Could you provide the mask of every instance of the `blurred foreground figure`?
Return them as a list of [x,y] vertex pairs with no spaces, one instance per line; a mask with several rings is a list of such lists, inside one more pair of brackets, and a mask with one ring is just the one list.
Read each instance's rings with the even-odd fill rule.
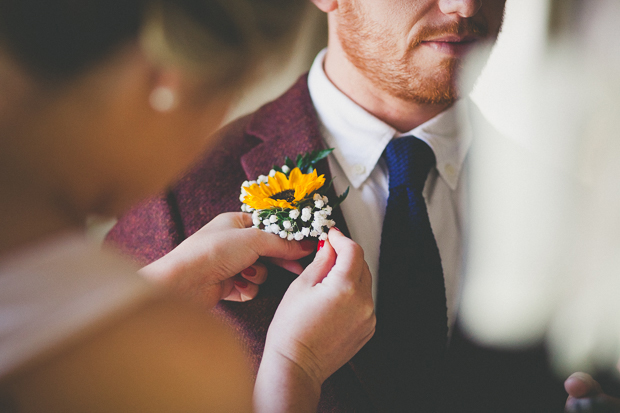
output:
[[[221,299],[241,301],[252,299],[266,276],[264,265],[256,262],[261,255],[278,259],[282,265],[310,254],[317,244],[290,242],[251,228],[251,217],[240,213],[219,215],[193,237],[160,260],[139,271],[110,252],[92,246],[84,239],[82,226],[88,214],[118,215],[138,200],[161,189],[185,168],[197,152],[211,149],[214,142],[206,137],[219,125],[236,91],[273,50],[283,49],[282,37],[289,37],[306,5],[290,0],[166,0],[44,1],[0,1],[0,412],[240,412],[252,410],[252,383],[244,356],[231,333],[205,311],[175,298],[186,297],[208,309]],[[315,411],[323,380],[348,361],[375,332],[370,275],[360,247],[334,229],[321,251],[290,287],[269,331],[273,344],[266,347],[256,392],[258,411]]]
[[[552,4],[547,54],[530,78],[517,79],[529,99],[527,105],[511,105],[512,96],[506,96],[505,109],[524,123],[528,135],[522,148],[504,151],[492,136],[486,137],[472,155],[471,247],[462,307],[466,328],[486,344],[514,347],[525,346],[545,340],[551,353],[553,365],[561,376],[579,370],[593,372],[607,371],[618,379],[617,365],[620,355],[620,84],[617,74],[620,70],[620,46],[613,40],[617,35],[617,22],[620,17],[620,3],[614,0],[590,0],[586,1],[557,1]],[[595,396],[600,390],[587,375],[576,375],[565,384],[571,396]],[[618,401],[612,410],[596,410],[595,402],[569,400],[568,411],[620,411]]]

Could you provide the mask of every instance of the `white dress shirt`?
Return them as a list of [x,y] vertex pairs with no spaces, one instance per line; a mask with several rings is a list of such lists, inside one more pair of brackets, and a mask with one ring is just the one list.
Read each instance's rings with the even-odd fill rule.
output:
[[327,158],[334,178],[334,187],[338,195],[350,187],[348,198],[341,207],[353,240],[362,247],[373,278],[373,294],[376,298],[382,226],[389,192],[387,167],[381,156],[390,140],[407,135],[412,135],[426,142],[432,149],[436,158],[436,167],[430,171],[423,193],[427,204],[431,224],[440,252],[445,280],[449,326],[454,324],[458,301],[462,264],[462,249],[464,176],[462,172],[464,160],[472,139],[472,130],[467,114],[467,101],[463,99],[429,121],[404,134],[369,113],[342,93],[327,77],[322,67],[326,49],[318,54],[309,73],[308,84],[311,98],[321,124],[322,134],[327,146],[336,150]]

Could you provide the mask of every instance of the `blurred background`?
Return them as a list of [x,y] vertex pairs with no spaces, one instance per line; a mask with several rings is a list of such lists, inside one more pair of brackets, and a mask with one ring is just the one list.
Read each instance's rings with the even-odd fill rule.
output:
[[[469,331],[483,343],[508,347],[528,346],[544,340],[548,344],[555,367],[562,375],[579,370],[591,371],[616,367],[620,356],[620,104],[620,46],[617,41],[620,2],[616,0],[554,0],[550,1],[508,0],[505,26],[499,42],[472,96],[500,134],[476,137],[482,142],[471,155],[470,228],[468,241],[467,270],[461,312]],[[504,137],[509,143],[499,144]]]

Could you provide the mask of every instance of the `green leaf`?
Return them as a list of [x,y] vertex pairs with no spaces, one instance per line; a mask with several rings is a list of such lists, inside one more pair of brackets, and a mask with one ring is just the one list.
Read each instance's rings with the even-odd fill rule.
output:
[[350,187],[347,187],[347,188],[343,194],[342,194],[338,197],[337,198],[333,204],[331,202],[330,205],[334,208],[338,207],[347,197],[349,192]]
[[316,163],[325,158],[332,152],[334,151],[334,148],[330,148],[328,149],[315,151],[311,153],[312,163]]

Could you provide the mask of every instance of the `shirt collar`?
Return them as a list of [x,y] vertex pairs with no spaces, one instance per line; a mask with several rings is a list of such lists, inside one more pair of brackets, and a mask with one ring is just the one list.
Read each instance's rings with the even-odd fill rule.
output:
[[404,134],[369,113],[346,96],[327,77],[322,66],[327,48],[317,55],[308,75],[308,85],[311,98],[321,124],[322,133],[328,147],[335,148],[333,154],[352,185],[356,188],[363,184],[375,167],[389,141],[394,138],[406,135],[413,135],[424,141],[433,149],[437,162],[436,166],[440,175],[452,190],[456,189],[459,177],[472,137],[471,125],[467,113],[467,99],[462,99],[445,111],[409,132]]

